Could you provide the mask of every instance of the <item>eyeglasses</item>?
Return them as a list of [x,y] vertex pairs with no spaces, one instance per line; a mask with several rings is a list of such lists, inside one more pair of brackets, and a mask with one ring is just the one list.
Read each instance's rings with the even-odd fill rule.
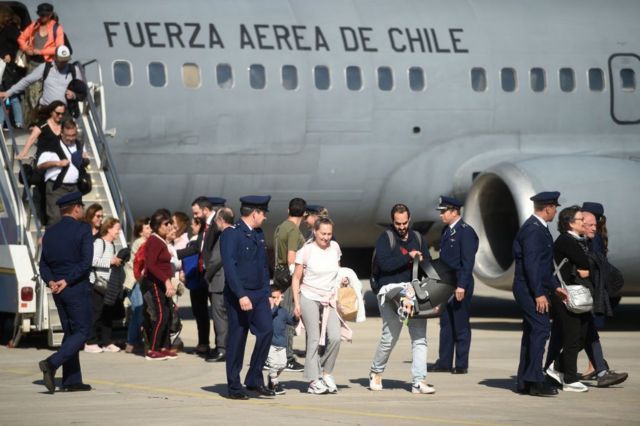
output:
[[93,217],[101,219],[105,216],[101,214],[97,214]]
[[167,222],[163,222],[162,225],[165,226],[172,226],[172,223],[169,221],[165,221]]

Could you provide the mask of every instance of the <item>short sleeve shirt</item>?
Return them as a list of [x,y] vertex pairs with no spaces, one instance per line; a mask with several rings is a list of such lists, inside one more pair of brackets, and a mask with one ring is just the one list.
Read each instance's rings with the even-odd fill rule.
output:
[[331,241],[329,247],[322,249],[314,242],[306,244],[296,253],[296,264],[300,264],[305,265],[301,288],[301,292],[307,299],[321,301],[322,299],[313,289],[323,292],[330,292],[338,288],[338,273],[340,266],[341,250],[337,242]]
[[276,229],[274,241],[276,246],[277,262],[280,265],[287,265],[287,257],[288,251],[297,251],[304,245],[304,238],[298,226],[288,220],[284,220]]

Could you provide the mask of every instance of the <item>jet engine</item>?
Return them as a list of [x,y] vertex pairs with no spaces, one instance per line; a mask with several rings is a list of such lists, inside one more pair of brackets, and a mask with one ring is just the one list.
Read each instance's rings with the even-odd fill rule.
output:
[[[466,199],[464,214],[466,221],[475,228],[480,240],[474,271],[477,278],[489,286],[506,290],[511,289],[514,270],[512,244],[520,226],[533,212],[533,206],[529,198],[537,192],[557,190],[561,192],[559,212],[562,208],[575,204],[580,205],[585,201],[595,201],[604,204],[609,238],[609,261],[621,270],[625,279],[624,295],[640,295],[640,264],[637,257],[640,252],[640,239],[637,216],[640,209],[640,164],[634,159],[586,156],[559,156],[554,157],[539,157],[511,163],[500,163],[486,170],[476,177]],[[556,220],[548,225],[553,236],[558,236]]]

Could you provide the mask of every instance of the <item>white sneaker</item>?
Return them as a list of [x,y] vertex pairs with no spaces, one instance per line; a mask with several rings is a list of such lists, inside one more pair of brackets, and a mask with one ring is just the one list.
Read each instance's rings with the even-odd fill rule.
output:
[[322,378],[322,380],[324,384],[327,388],[329,393],[334,394],[338,393],[337,392],[337,386],[332,376],[328,374],[325,374]]
[[370,371],[369,389],[373,391],[380,391],[383,389],[382,380],[382,375],[377,373],[371,372]]
[[553,363],[546,369],[546,374],[559,384],[564,386],[564,374],[556,370],[555,369],[555,363]]
[[317,379],[310,383],[308,390],[308,393],[319,395],[329,393],[329,390],[321,379]]
[[96,344],[85,344],[84,349],[85,352],[90,353],[101,353],[103,352],[103,348]]
[[577,382],[566,384],[566,382],[563,386],[563,391],[574,392],[586,392],[590,389],[588,387],[579,381],[575,381]]
[[119,352],[121,349],[117,346],[113,344],[109,344],[109,345],[101,349],[105,352],[113,352],[111,353]]
[[435,392],[435,388],[431,385],[423,381],[420,382],[412,385],[412,393],[417,394],[434,394]]

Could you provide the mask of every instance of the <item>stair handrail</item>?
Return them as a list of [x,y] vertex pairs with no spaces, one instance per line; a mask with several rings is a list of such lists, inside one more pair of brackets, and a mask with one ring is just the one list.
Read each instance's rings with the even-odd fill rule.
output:
[[[132,211],[126,198],[123,193],[122,186],[119,180],[116,165],[111,154],[108,144],[106,142],[106,137],[102,129],[101,121],[92,94],[88,93],[85,104],[89,107],[87,116],[90,130],[97,148],[95,155],[100,157],[101,163],[101,170],[104,172],[122,228],[124,230],[128,240],[132,237],[134,224]],[[88,64],[97,63],[96,59],[83,63],[77,61],[73,64],[80,70],[83,81],[87,82],[85,68]]]

